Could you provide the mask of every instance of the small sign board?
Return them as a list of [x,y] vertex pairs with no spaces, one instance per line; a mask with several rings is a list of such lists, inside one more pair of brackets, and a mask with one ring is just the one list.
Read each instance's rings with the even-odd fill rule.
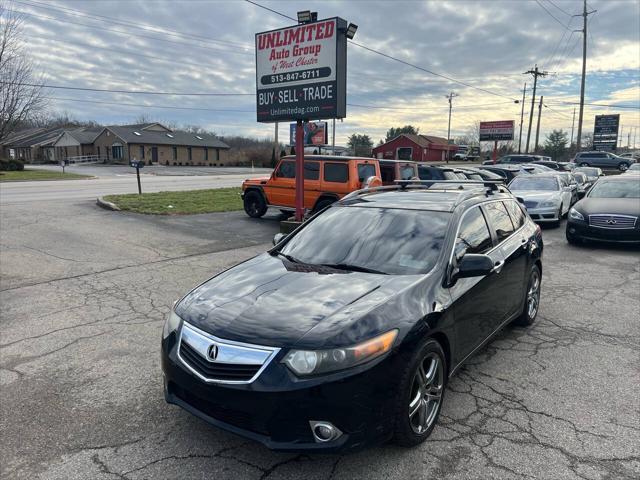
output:
[[615,151],[617,146],[620,115],[618,114],[614,114],[610,115],[599,115],[595,116],[595,121],[593,139],[593,146],[594,150],[603,151]]
[[480,122],[479,135],[479,141],[508,141],[514,139],[514,120],[506,120],[504,121],[494,121]]
[[130,162],[130,166],[137,169],[143,168],[145,166],[145,162],[143,161],[139,161],[133,160],[131,161]]
[[346,117],[346,61],[347,39],[345,34],[347,23],[344,19],[336,17],[260,33],[255,35],[257,122],[267,122],[307,120],[311,118],[321,119],[342,118]]
[[[305,146],[310,145],[314,146],[321,145],[326,145],[328,142],[328,129],[327,122],[303,122],[304,134],[304,142]],[[295,136],[296,124],[292,123],[290,126],[290,138],[289,145],[296,146]]]

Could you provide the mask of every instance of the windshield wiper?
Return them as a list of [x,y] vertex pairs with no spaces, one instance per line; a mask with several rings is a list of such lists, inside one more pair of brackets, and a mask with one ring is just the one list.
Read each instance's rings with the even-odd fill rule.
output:
[[278,255],[283,257],[293,263],[305,263],[301,261],[290,255],[283,253],[280,251],[276,251],[271,255]]
[[388,275],[388,273],[377,270],[357,265],[348,264],[342,263],[337,264],[320,264],[323,266],[336,269],[351,271],[355,271],[369,273],[377,274]]

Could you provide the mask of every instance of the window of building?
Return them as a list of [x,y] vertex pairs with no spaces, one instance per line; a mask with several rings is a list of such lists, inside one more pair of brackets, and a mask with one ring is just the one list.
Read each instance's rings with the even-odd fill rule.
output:
[[144,146],[140,146],[139,148],[140,154],[140,158],[142,161],[145,157],[145,151]]
[[395,178],[395,165],[390,165],[380,165],[381,179],[384,184],[392,184]]
[[304,179],[309,180],[318,180],[319,178],[320,165],[319,162],[304,162]]
[[191,161],[192,161],[192,148],[190,147],[188,147],[188,160]]
[[454,254],[456,259],[460,259],[465,253],[476,254],[482,254],[488,252],[492,247],[492,241],[486,221],[480,207],[474,207],[465,214],[462,220],[456,240]]
[[280,178],[295,178],[295,165],[293,161],[284,161],[280,163],[280,164],[276,172],[276,176]]
[[141,136],[141,133],[136,131],[132,132],[137,136]]
[[397,159],[404,160],[411,160],[412,158],[412,154],[413,148],[411,147],[401,147],[397,149]]
[[330,182],[345,183],[348,181],[348,165],[345,163],[324,163],[324,181]]
[[502,202],[493,202],[486,205],[486,210],[491,224],[499,243],[509,237],[515,229],[508,212]]
[[166,136],[169,138],[173,138],[175,137],[171,134],[170,133],[166,133]]
[[204,158],[205,162],[208,162],[209,158],[208,148],[206,147],[204,147]]
[[218,149],[216,149],[216,161],[219,161],[220,159],[220,150]]
[[123,157],[123,147],[122,145],[118,143],[114,143],[111,148],[111,154],[113,159],[122,159]]
[[525,222],[525,216],[520,206],[514,201],[506,201],[505,204],[510,215],[513,223],[517,229],[523,226]]

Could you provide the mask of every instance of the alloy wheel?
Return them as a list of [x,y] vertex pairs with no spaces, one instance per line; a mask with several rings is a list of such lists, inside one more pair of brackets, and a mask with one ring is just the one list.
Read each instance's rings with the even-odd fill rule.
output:
[[421,434],[428,430],[432,426],[436,419],[440,406],[444,389],[444,374],[443,361],[436,352],[430,352],[421,361],[414,376],[412,384],[409,407],[409,420],[412,430],[417,434]]
[[624,172],[628,169],[628,165],[625,163],[620,163],[618,167],[619,171]]
[[527,313],[530,319],[535,318],[538,310],[539,305],[540,293],[540,276],[537,271],[533,271],[531,277],[529,287],[527,294]]

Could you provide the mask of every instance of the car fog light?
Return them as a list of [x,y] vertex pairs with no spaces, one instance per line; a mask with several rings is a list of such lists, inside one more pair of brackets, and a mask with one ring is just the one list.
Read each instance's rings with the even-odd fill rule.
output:
[[336,439],[340,437],[342,433],[339,429],[329,422],[319,421],[310,421],[309,424],[310,424],[313,435],[316,442],[321,443],[328,442]]

